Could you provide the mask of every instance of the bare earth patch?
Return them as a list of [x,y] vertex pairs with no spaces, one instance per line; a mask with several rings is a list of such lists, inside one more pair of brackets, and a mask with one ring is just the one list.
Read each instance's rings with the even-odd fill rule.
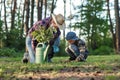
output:
[[89,72],[84,71],[86,72],[79,70],[82,68],[76,67],[73,67],[69,68],[65,68],[59,71],[54,72],[56,71],[44,71],[32,72],[28,72],[23,75],[24,74],[15,75],[19,78],[17,79],[28,80],[106,80],[104,79],[106,75],[107,76],[113,76],[111,75],[115,76],[113,75],[117,76],[116,80],[120,80],[120,72],[114,71],[116,72],[111,72],[97,71],[90,72],[88,71]]

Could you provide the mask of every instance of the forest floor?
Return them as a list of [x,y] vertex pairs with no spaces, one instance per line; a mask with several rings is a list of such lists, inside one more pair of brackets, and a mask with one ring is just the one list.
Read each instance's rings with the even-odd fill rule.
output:
[[74,61],[70,62],[66,62],[64,61],[68,59],[68,57],[55,57],[53,58],[53,62],[51,63],[36,64],[32,64],[28,63],[29,64],[24,64],[21,62],[21,58],[0,58],[0,80],[120,80],[120,55],[103,55],[101,56],[89,56],[86,62],[76,62]]

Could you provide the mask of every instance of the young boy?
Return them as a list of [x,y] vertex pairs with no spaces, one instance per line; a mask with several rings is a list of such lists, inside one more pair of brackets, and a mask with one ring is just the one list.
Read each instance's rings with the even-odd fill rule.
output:
[[65,52],[66,50],[66,53],[70,56],[69,61],[75,60],[78,61],[85,61],[87,59],[89,51],[88,53],[88,50],[86,48],[85,42],[77,37],[76,34],[77,33],[72,32],[68,32],[66,36],[66,40],[67,40],[69,44],[67,48],[66,46]]

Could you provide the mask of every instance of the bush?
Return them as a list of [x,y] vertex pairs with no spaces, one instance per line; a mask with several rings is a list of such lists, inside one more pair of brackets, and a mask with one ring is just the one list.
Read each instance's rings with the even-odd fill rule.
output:
[[59,48],[60,48],[60,51],[54,55],[58,56],[67,56],[67,53],[65,52],[66,42],[67,41],[61,40]]
[[5,57],[17,57],[22,55],[18,52],[16,52],[14,48],[1,48],[0,51],[0,56]]
[[108,55],[112,53],[113,53],[113,49],[107,46],[100,46],[99,48],[91,52],[89,52],[93,55]]

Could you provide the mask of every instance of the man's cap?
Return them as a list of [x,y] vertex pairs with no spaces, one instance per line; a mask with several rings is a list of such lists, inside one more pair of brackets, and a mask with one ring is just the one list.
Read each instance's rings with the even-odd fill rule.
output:
[[66,36],[66,40],[77,40],[79,38],[77,37],[75,32],[68,32]]

